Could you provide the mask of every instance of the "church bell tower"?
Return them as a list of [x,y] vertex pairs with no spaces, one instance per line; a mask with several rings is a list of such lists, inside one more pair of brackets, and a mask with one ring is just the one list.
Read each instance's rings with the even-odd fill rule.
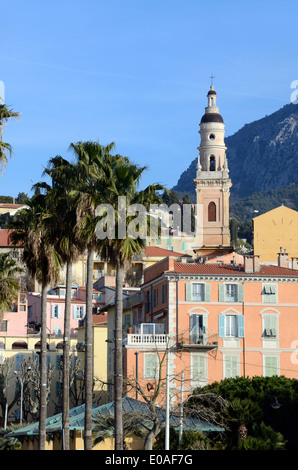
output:
[[201,140],[200,142],[196,177],[194,181],[196,189],[198,218],[197,216],[197,245],[193,250],[198,254],[202,256],[208,256],[212,255],[216,256],[233,251],[230,245],[229,214],[229,199],[231,183],[226,155],[226,148],[224,140],[225,128],[225,124],[217,106],[217,95],[212,84],[207,94],[208,105],[205,109],[205,113],[201,119],[199,132]]

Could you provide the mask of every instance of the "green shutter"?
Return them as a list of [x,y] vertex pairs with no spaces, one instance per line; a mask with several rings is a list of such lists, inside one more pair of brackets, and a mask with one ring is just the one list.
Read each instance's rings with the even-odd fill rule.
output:
[[225,290],[225,285],[223,284],[219,284],[218,288],[219,290],[218,289],[219,302],[224,302],[225,298],[225,293],[224,288]]
[[192,285],[189,283],[188,282],[185,286],[185,300],[187,301],[191,301],[192,299],[192,291],[191,293]]
[[211,295],[210,290],[210,286],[211,288],[210,284],[205,284],[205,301],[210,301]]
[[239,315],[237,318],[238,330],[238,337],[240,338],[244,338],[244,317],[243,315]]
[[239,284],[237,287],[237,301],[242,302],[244,301],[244,288],[243,284]]

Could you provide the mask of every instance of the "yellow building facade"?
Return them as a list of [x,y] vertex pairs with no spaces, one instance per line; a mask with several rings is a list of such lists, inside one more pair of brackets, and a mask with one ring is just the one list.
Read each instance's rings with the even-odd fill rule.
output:
[[254,242],[254,253],[260,256],[260,262],[275,262],[278,254],[281,249],[286,250],[289,260],[292,258],[298,257],[298,240],[297,236],[298,228],[298,212],[283,205],[274,209],[252,219],[253,220]]

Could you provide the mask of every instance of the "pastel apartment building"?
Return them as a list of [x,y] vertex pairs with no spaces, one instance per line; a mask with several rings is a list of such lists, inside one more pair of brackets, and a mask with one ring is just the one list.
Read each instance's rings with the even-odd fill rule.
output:
[[243,256],[244,264],[232,263],[228,264],[210,263],[182,262],[174,257],[167,257],[144,271],[143,295],[144,323],[135,323],[132,333],[128,334],[124,346],[125,376],[138,377],[143,386],[155,380],[159,361],[167,349],[172,390],[180,390],[181,378],[183,371],[185,391],[230,377],[241,376],[252,377],[258,375],[262,376],[281,375],[298,379],[297,353],[298,325],[298,270],[287,268],[288,261],[287,256],[284,252],[279,254],[277,265],[261,265],[258,256]]
[[[65,297],[66,293],[65,286],[57,286],[49,290],[47,297],[47,329],[49,334],[59,337],[63,337],[64,325]],[[74,286],[72,288],[71,308],[70,327],[70,337],[73,338],[77,337],[77,329],[80,323],[84,319],[86,312],[86,290],[84,287]],[[41,293],[27,293],[28,305],[28,324],[35,328],[41,323]],[[93,292],[93,314],[97,313],[97,311],[103,304],[102,297],[102,293],[94,289]]]

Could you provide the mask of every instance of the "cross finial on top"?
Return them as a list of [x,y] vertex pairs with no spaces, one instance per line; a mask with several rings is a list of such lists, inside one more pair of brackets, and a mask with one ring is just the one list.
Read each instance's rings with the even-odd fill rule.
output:
[[209,78],[211,79],[211,86],[213,86],[213,79],[215,78],[213,74],[212,72],[212,74]]

